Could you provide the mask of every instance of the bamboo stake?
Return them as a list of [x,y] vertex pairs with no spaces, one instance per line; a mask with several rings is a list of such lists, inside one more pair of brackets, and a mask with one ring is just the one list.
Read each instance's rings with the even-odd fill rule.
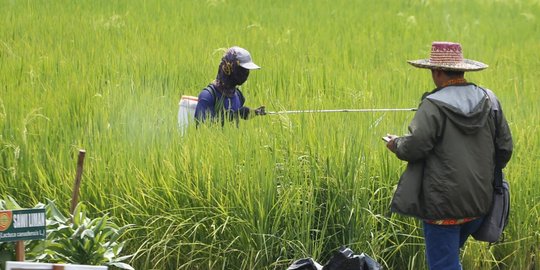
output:
[[24,241],[16,241],[15,245],[16,255],[15,257],[16,261],[21,261],[21,262],[25,261],[25,246]]
[[80,183],[81,185],[81,179],[83,170],[83,166],[85,155],[85,149],[80,149],[79,152],[77,166],[77,170],[73,189],[72,196],[70,212],[72,215],[78,202]]

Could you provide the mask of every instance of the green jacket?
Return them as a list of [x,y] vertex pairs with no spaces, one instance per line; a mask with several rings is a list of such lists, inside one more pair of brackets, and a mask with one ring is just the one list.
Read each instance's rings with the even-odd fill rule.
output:
[[391,204],[391,208],[393,212],[425,219],[453,219],[483,216],[490,210],[493,188],[492,184],[495,167],[495,151],[497,151],[497,164],[503,169],[511,156],[513,147],[511,133],[499,103],[494,94],[473,84],[450,86],[434,90],[423,99],[409,127],[410,134],[396,139],[397,157],[408,162],[407,168],[401,177]]

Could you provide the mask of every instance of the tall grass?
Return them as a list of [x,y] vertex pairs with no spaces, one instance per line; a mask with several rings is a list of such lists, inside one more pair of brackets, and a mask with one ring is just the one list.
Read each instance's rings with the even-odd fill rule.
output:
[[334,249],[344,244],[359,252],[365,252],[390,269],[425,269],[421,228],[415,219],[390,214],[388,204],[405,164],[387,152],[379,136],[389,133],[403,134],[414,113],[352,113],[267,116],[242,122],[239,129],[232,127],[191,129],[182,137],[176,127],[177,103],[181,94],[196,95],[215,75],[222,48],[238,45],[247,48],[262,69],[254,72],[243,88],[249,105],[265,104],[268,110],[415,107],[422,93],[433,88],[428,71],[413,69],[404,60],[427,57],[432,40],[461,41],[466,56],[490,64],[489,70],[466,75],[468,79],[495,91],[501,100],[514,136],[515,153],[506,171],[512,187],[512,212],[504,243],[491,246],[470,240],[462,254],[465,269],[533,269],[539,265],[539,194],[534,187],[538,184],[539,151],[538,66],[540,5],[538,1],[390,1],[223,1],[0,1],[0,192],[30,206],[49,197],[68,209],[78,149],[87,149],[81,196],[98,214],[109,212],[123,223],[135,224],[126,252],[137,252],[132,263],[137,269],[284,269],[295,259],[310,256],[324,264]]

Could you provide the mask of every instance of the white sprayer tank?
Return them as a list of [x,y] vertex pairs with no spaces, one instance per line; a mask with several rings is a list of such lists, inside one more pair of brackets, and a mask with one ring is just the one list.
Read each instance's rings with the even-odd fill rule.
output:
[[179,104],[178,119],[178,123],[180,130],[183,135],[186,131],[189,124],[190,124],[194,121],[194,117],[196,108],[198,102],[198,98],[193,96],[182,95]]

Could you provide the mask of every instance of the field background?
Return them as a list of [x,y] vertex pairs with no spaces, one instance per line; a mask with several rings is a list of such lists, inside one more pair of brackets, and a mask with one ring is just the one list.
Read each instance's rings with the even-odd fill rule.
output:
[[512,211],[504,242],[493,246],[470,240],[462,252],[464,269],[540,269],[539,127],[540,29],[540,0],[418,1],[270,0],[90,1],[0,0],[0,196],[13,195],[22,206],[30,207],[49,198],[68,210],[79,148],[87,151],[80,199],[90,205],[96,216],[109,212],[121,224],[134,224],[125,253],[137,253],[131,263],[137,269],[286,269],[295,258],[312,257],[323,265],[337,248],[344,245],[373,257],[388,269],[425,269],[422,232],[416,220],[389,213],[389,202],[405,164],[387,151],[380,137],[386,133],[405,134],[413,112],[310,114],[280,116],[270,115],[242,122],[240,127],[191,129],[182,137],[177,128],[178,101],[182,94],[197,95],[215,76],[223,48],[237,45],[247,48],[262,69],[253,72],[242,89],[250,106],[266,105],[268,111],[310,109],[375,108],[416,108],[421,94],[433,88],[429,71],[410,67],[405,60],[428,58],[431,41],[444,40],[462,42],[465,57],[485,62],[491,67],[485,71],[465,74],[467,79],[494,91],[500,98],[514,136],[515,154],[505,171],[512,187]]

